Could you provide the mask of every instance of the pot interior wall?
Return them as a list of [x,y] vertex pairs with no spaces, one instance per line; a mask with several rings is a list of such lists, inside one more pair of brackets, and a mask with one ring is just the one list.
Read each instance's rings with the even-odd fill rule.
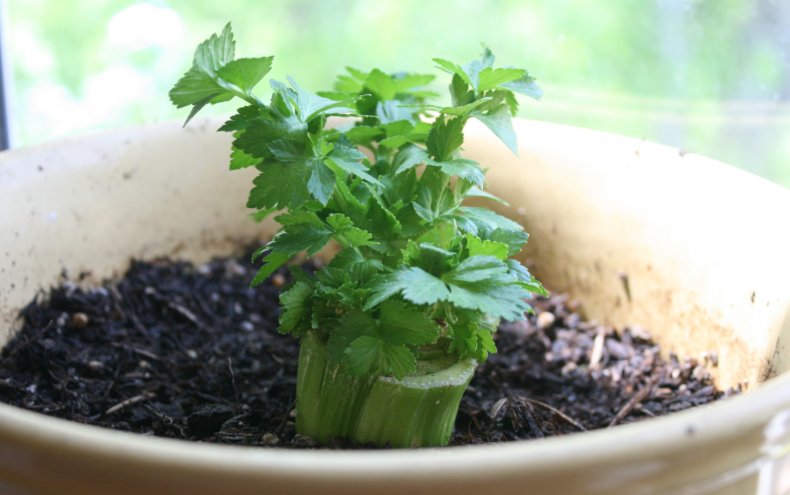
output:
[[[490,191],[511,203],[503,212],[524,223],[532,237],[524,255],[548,288],[567,291],[582,301],[588,316],[617,325],[639,325],[649,329],[665,349],[692,356],[715,351],[719,358],[718,378],[722,387],[744,382],[755,384],[788,368],[786,344],[790,335],[790,261],[790,233],[758,219],[790,211],[790,194],[782,189],[715,162],[640,141],[559,126],[519,121],[520,157],[513,156],[481,126],[471,127],[464,145],[467,154],[489,167]],[[252,174],[226,171],[229,137],[215,133],[215,121],[183,129],[173,123],[133,129],[0,155],[0,340],[5,341],[18,325],[17,314],[37,293],[59,282],[64,271],[71,277],[86,273],[86,285],[122,273],[131,257],[148,258],[165,255],[200,261],[272,235],[274,223],[254,224],[244,207]]]

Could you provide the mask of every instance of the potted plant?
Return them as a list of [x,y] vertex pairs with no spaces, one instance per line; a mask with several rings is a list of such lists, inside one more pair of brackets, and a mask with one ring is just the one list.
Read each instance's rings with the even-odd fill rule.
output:
[[[464,131],[465,156],[492,164],[489,192],[511,203],[505,210],[516,219],[527,213],[533,256],[539,260],[542,279],[585,300],[592,315],[618,323],[637,322],[650,326],[667,347],[690,354],[719,349],[721,384],[749,381],[754,390],[715,405],[633,425],[556,439],[491,446],[407,451],[319,452],[272,451],[189,444],[95,429],[0,405],[0,446],[4,453],[3,480],[10,489],[56,493],[170,491],[256,493],[368,493],[374,490],[385,493],[523,493],[525,485],[535,492],[590,493],[691,492],[747,493],[761,483],[777,482],[787,442],[788,375],[758,383],[786,370],[789,296],[786,290],[788,233],[753,221],[756,211],[789,211],[788,192],[711,161],[634,140],[559,126],[515,121],[514,134],[529,144],[515,157],[482,128],[471,126]],[[174,253],[199,260],[240,241],[276,232],[274,222],[249,226],[237,198],[246,193],[249,174],[230,181],[216,164],[226,155],[227,140],[214,136],[210,122],[187,133],[169,125],[131,130],[7,154],[0,160],[3,252],[0,315],[5,328],[11,328],[17,312],[37,289],[53,284],[62,268],[91,271],[92,277],[101,278],[115,273],[132,257]],[[754,262],[720,269],[739,255]],[[706,191],[706,205],[695,207],[701,189]],[[733,190],[749,202],[733,204]],[[741,236],[730,236],[734,226]]]
[[[280,331],[301,338],[296,398],[296,431],[323,443],[339,437],[358,443],[400,447],[446,445],[452,433],[460,401],[478,363],[497,350],[492,336],[501,318],[522,320],[532,294],[548,295],[539,282],[512,256],[520,252],[528,237],[521,225],[488,209],[463,205],[469,197],[502,201],[484,191],[484,171],[480,163],[460,156],[467,121],[478,118],[515,153],[516,141],[510,118],[517,108],[515,92],[539,98],[542,92],[525,69],[494,68],[494,55],[486,48],[481,58],[463,67],[441,58],[434,61],[451,75],[452,107],[428,105],[424,87],[434,76],[402,73],[389,75],[377,69],[366,73],[353,69],[339,79],[334,91],[316,96],[289,79],[288,85],[272,80],[272,101],[266,105],[252,90],[271,69],[272,57],[234,59],[235,45],[230,24],[198,46],[192,66],[169,93],[177,107],[192,106],[187,122],[205,105],[240,98],[246,104],[219,129],[234,134],[231,170],[254,167],[259,171],[246,204],[260,220],[279,210],[288,210],[275,218],[281,227],[273,239],[253,255],[264,262],[252,283],[257,286],[293,257],[304,252],[312,256],[333,241],[340,249],[329,264],[314,276],[296,270],[294,283],[281,294]],[[326,126],[329,116],[362,117],[346,130]],[[424,121],[429,109],[438,113],[431,123]]]

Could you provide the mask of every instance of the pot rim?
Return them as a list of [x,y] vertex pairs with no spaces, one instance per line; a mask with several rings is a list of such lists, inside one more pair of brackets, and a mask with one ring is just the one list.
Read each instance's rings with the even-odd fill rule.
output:
[[203,443],[148,436],[77,423],[0,403],[0,438],[4,444],[22,442],[39,449],[81,456],[92,455],[140,464],[167,465],[172,468],[220,472],[241,471],[257,477],[273,473],[302,478],[309,472],[311,477],[332,478],[363,475],[388,477],[408,473],[410,477],[434,477],[437,470],[449,470],[479,478],[480,469],[490,474],[510,472],[514,469],[546,472],[571,464],[577,466],[600,463],[603,458],[655,456],[663,451],[675,450],[685,440],[714,443],[733,441],[740,436],[760,430],[787,407],[790,396],[790,374],[784,373],[741,395],[663,416],[603,429],[549,438],[492,444],[416,449],[370,450],[299,450],[284,448],[248,447]]

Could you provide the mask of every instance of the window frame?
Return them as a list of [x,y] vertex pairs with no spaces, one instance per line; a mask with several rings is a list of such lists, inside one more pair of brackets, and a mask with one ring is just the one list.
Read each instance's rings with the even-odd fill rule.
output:
[[6,12],[6,5],[4,1],[0,0],[0,152],[10,148],[11,142],[10,135],[11,135],[8,103],[9,99],[8,94],[10,86],[9,78],[11,72],[8,66],[9,62],[5,54],[4,49],[7,44],[5,42],[6,26],[5,22]]

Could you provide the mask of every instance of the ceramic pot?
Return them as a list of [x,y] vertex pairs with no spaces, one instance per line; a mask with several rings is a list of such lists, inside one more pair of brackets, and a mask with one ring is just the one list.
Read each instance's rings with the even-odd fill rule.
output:
[[[5,494],[159,493],[426,494],[625,494],[770,493],[788,489],[790,430],[790,250],[790,191],[712,160],[654,144],[598,132],[536,122],[515,121],[521,152],[516,158],[481,126],[470,126],[464,146],[466,154],[490,168],[489,189],[512,205],[503,212],[524,223],[531,236],[526,256],[535,263],[537,276],[550,288],[569,292],[583,302],[588,316],[617,326],[638,325],[649,328],[665,350],[689,356],[716,351],[720,364],[714,371],[720,388],[747,383],[746,393],[714,404],[642,422],[558,438],[495,445],[417,450],[336,452],[278,450],[201,444],[139,436],[72,423],[0,404],[0,487]],[[227,172],[228,137],[214,132],[216,121],[183,129],[177,124],[146,126],[0,154],[0,329],[5,342],[18,326],[17,312],[39,291],[57,283],[64,268],[70,273],[91,272],[87,284],[124,272],[131,257],[175,256],[200,261],[274,232],[274,223],[251,223],[244,208],[251,175]]]

